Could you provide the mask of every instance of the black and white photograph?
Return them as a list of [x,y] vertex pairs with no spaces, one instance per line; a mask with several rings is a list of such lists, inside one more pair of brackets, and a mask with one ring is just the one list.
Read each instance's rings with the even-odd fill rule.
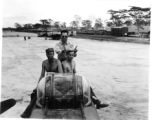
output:
[[0,109],[0,118],[40,119],[77,120],[150,120],[150,102],[151,104],[150,92],[151,52],[150,42],[151,36],[151,4],[150,0],[2,0],[2,19],[1,50],[1,60]]

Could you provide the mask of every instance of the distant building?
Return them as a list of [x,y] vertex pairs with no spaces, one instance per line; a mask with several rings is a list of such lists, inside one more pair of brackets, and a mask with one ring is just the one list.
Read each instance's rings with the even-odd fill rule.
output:
[[150,33],[150,26],[143,26],[143,27],[139,29],[139,32],[137,26],[133,25],[131,26],[126,26],[112,27],[105,27],[105,29],[107,32],[111,32],[111,35],[118,36],[122,36],[126,35],[124,36],[128,35],[126,36],[138,33],[146,33],[146,35],[149,31]]

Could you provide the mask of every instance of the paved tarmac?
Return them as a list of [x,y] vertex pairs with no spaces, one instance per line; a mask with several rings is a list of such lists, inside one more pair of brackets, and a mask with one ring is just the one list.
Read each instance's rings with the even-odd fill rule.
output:
[[[106,102],[110,103],[110,106],[106,108],[98,110],[101,120],[148,120],[148,99],[149,63],[149,53],[150,45],[137,44],[116,42],[105,42],[95,41],[84,39],[79,39],[69,38],[69,41],[78,46],[78,56],[74,59],[76,62],[77,70],[78,74],[85,76],[94,90],[98,97],[102,102]],[[2,54],[2,74],[1,89],[2,93],[1,96],[3,100],[10,98],[14,98],[17,100],[17,104],[12,108],[0,116],[4,118],[7,117],[15,118],[19,118],[21,114],[29,103],[30,101],[30,95],[33,89],[36,88],[39,77],[40,77],[42,61],[46,59],[45,50],[50,47],[54,47],[58,41],[50,40],[46,40],[43,38],[33,37],[25,42],[23,37],[3,37]]]

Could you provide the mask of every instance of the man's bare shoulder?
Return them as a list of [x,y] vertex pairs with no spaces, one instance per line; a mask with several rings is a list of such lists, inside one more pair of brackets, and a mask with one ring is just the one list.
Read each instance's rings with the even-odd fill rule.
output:
[[[63,64],[68,64],[70,63],[66,60],[61,63]],[[75,62],[76,61],[72,60],[72,64],[75,64]]]
[[67,60],[66,60],[62,62],[63,65],[67,64]]
[[58,59],[54,58],[53,57],[54,62],[60,62]]
[[75,62],[76,61],[72,60],[72,64],[75,64]]
[[44,65],[48,64],[48,60],[47,59],[43,61],[42,64],[43,65]]

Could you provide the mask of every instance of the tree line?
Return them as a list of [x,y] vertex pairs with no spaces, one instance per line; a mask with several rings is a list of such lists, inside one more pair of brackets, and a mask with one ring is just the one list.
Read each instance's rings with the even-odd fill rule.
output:
[[[107,11],[111,16],[109,20],[104,20],[103,22],[101,18],[89,19],[82,20],[81,16],[77,15],[74,16],[74,20],[70,22],[70,27],[74,29],[76,29],[81,26],[85,29],[89,29],[93,27],[95,29],[101,28],[104,26],[104,22],[108,27],[115,26],[113,27],[125,26],[123,25],[128,26],[133,25],[137,26],[138,29],[143,28],[143,26],[145,26],[150,25],[151,13],[150,8],[143,8],[134,6],[130,6],[130,9],[122,9],[117,11],[115,10],[109,10]],[[32,24],[30,23],[22,25],[18,23],[15,23],[15,27],[18,29],[38,29],[40,28],[46,30],[51,27],[54,27],[59,29],[62,28],[66,28],[66,22],[54,21],[51,19],[41,19],[39,23]],[[94,25],[91,24],[94,22]]]
[[40,23],[37,23],[33,24],[29,23],[21,25],[20,23],[15,23],[15,27],[19,30],[26,29],[41,29],[46,30],[48,28],[53,27],[58,28],[63,27],[61,28],[66,28],[66,23],[64,22],[54,21],[51,19],[42,19],[41,18]]

